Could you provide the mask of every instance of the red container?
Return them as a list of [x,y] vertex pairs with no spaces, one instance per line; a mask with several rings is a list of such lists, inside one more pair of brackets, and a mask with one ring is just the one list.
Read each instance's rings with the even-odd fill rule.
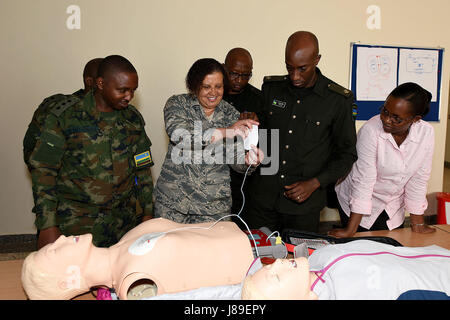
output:
[[440,192],[435,196],[437,197],[438,207],[437,220],[437,224],[450,224],[450,193],[444,192]]

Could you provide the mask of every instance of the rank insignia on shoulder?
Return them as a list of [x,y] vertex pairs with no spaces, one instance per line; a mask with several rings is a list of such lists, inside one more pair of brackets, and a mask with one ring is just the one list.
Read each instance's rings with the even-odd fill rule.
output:
[[65,95],[65,96],[58,99],[53,107],[52,106],[51,112],[57,116],[58,117],[67,109],[72,106],[79,102],[81,100],[77,97],[72,95]]
[[145,152],[135,155],[134,158],[136,166],[137,167],[141,167],[148,164],[152,163],[152,159],[151,156],[150,151],[145,151]]
[[342,95],[347,98],[351,97],[353,95],[352,91],[343,87],[339,85],[334,83],[330,83],[329,85],[328,83],[328,88],[332,91],[341,95]]
[[287,79],[287,76],[279,76],[276,75],[272,76],[266,76],[263,78],[263,82],[270,82],[279,81],[283,81]]
[[275,106],[281,108],[285,108],[286,106],[286,102],[275,99],[274,99],[272,103],[272,106]]

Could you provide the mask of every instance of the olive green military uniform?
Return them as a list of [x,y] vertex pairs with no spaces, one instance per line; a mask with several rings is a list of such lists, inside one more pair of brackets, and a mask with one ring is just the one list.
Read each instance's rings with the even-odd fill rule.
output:
[[39,231],[56,225],[66,235],[93,233],[94,245],[104,247],[112,245],[120,239],[123,234],[138,224],[141,218],[136,211],[136,203],[138,199],[145,215],[151,215],[153,210],[152,196],[153,186],[150,168],[153,164],[150,152],[151,143],[144,129],[144,122],[139,112],[131,105],[124,110],[109,112],[101,112],[96,108],[94,96],[91,91],[81,100],[73,100],[73,96],[60,100],[51,110],[46,119],[39,138],[30,159],[33,187],[33,191],[36,195],[35,208],[36,217],[35,224]]
[[[317,232],[320,218],[320,212],[326,204],[326,187],[348,173],[357,157],[356,148],[356,132],[352,112],[353,95],[351,91],[343,88],[321,74],[317,68],[318,77],[314,86],[310,88],[294,88],[288,76],[265,77],[262,89],[264,100],[264,113],[261,125],[268,129],[279,129],[279,171],[273,175],[264,175],[262,167],[261,174],[253,178],[250,190],[250,206],[247,218],[250,227],[257,228],[264,226],[276,230],[287,228],[301,229]],[[304,202],[299,203],[284,196],[285,186],[317,177],[321,186]]]
[[45,98],[35,111],[33,115],[32,119],[25,134],[23,141],[23,153],[24,161],[30,171],[31,167],[29,161],[30,156],[36,144],[36,140],[40,135],[41,128],[44,123],[45,119],[49,113],[52,108],[61,100],[67,98],[69,99],[67,103],[75,103],[76,100],[82,100],[84,96],[84,89],[80,89],[72,94],[73,100],[68,97],[71,95],[57,94],[53,95],[49,97]]
[[[261,91],[250,84],[247,84],[242,92],[235,94],[224,94],[223,99],[236,108],[240,113],[245,112],[255,112],[259,118],[263,109],[263,101]],[[231,183],[232,205],[231,211],[234,215],[239,213],[244,217],[246,209],[242,207],[244,199],[241,190],[241,186],[244,193],[245,199],[248,199],[248,186],[254,174],[250,175],[247,175],[246,180],[243,187],[242,185],[245,175],[234,170],[230,170]],[[235,221],[239,223],[240,219]]]

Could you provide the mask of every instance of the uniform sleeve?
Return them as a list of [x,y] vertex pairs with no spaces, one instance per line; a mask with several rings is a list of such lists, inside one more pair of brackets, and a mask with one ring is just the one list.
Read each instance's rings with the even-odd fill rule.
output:
[[154,165],[153,161],[150,148],[151,148],[151,142],[149,138],[146,133],[145,129],[143,129],[138,142],[137,141],[137,146],[138,154],[148,152],[149,159],[146,164],[141,167],[136,167],[136,176],[135,183],[136,191],[137,198],[141,207],[143,211],[144,216],[153,216],[153,190],[154,188],[151,170],[151,167]]
[[405,185],[405,209],[412,214],[422,215],[426,209],[428,205],[426,197],[427,191],[428,181],[430,177],[432,168],[432,163],[434,148],[434,131],[432,127],[430,127],[428,132],[421,142],[422,146],[426,149],[425,156],[420,167],[413,175]]
[[57,200],[56,185],[56,181],[61,165],[61,161],[66,145],[65,138],[59,124],[58,118],[51,114],[46,118],[41,134],[31,155],[30,160],[33,192],[36,196],[34,210],[36,214],[35,226],[39,230],[49,228],[57,225],[56,216]]
[[[226,144],[232,144],[234,159],[229,162],[227,158],[227,162],[232,169],[237,172],[241,173],[245,173],[248,167],[245,163],[245,157],[244,140],[238,136],[234,139],[225,139],[224,141],[226,150],[232,149]],[[228,124],[229,126],[238,121],[240,113],[231,107],[228,119]],[[251,167],[248,172],[251,173],[255,170],[255,167]]]
[[209,145],[212,137],[213,130],[206,130],[204,133],[202,126],[195,126],[195,120],[201,120],[199,119],[192,119],[190,114],[186,110],[185,105],[187,102],[185,96],[180,95],[176,97],[176,95],[169,98],[164,108],[164,114],[165,128],[171,143],[178,146],[180,149],[187,150],[191,150],[200,143],[203,146]]
[[31,166],[29,162],[30,157],[33,150],[36,145],[36,138],[39,134],[40,130],[36,120],[33,118],[29,125],[24,137],[23,142],[23,155],[25,164],[27,165],[30,171],[31,171]]
[[36,145],[37,138],[40,134],[42,124],[45,120],[46,115],[50,107],[56,103],[56,102],[61,99],[65,96],[61,94],[57,94],[44,99],[41,103],[37,108],[34,113],[31,121],[25,134],[23,141],[23,151],[24,161],[28,167],[31,172],[30,157]]
[[351,169],[353,164],[357,160],[356,143],[356,132],[355,125],[352,114],[352,106],[353,96],[344,100],[340,105],[337,115],[332,124],[332,143],[331,141],[332,150],[329,162],[325,170],[316,176],[322,187],[325,187],[331,183],[335,183],[339,179],[345,176]]

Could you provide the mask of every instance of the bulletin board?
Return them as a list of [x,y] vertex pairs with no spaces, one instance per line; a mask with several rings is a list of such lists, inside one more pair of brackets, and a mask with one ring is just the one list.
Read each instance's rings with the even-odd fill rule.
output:
[[357,106],[357,120],[367,120],[379,113],[379,109],[384,102],[390,92],[397,86],[406,82],[415,82],[432,93],[432,99],[430,105],[430,111],[423,119],[427,121],[439,121],[439,114],[441,93],[442,67],[444,48],[428,48],[370,45],[355,43],[351,43],[351,54],[350,87],[354,94]]

